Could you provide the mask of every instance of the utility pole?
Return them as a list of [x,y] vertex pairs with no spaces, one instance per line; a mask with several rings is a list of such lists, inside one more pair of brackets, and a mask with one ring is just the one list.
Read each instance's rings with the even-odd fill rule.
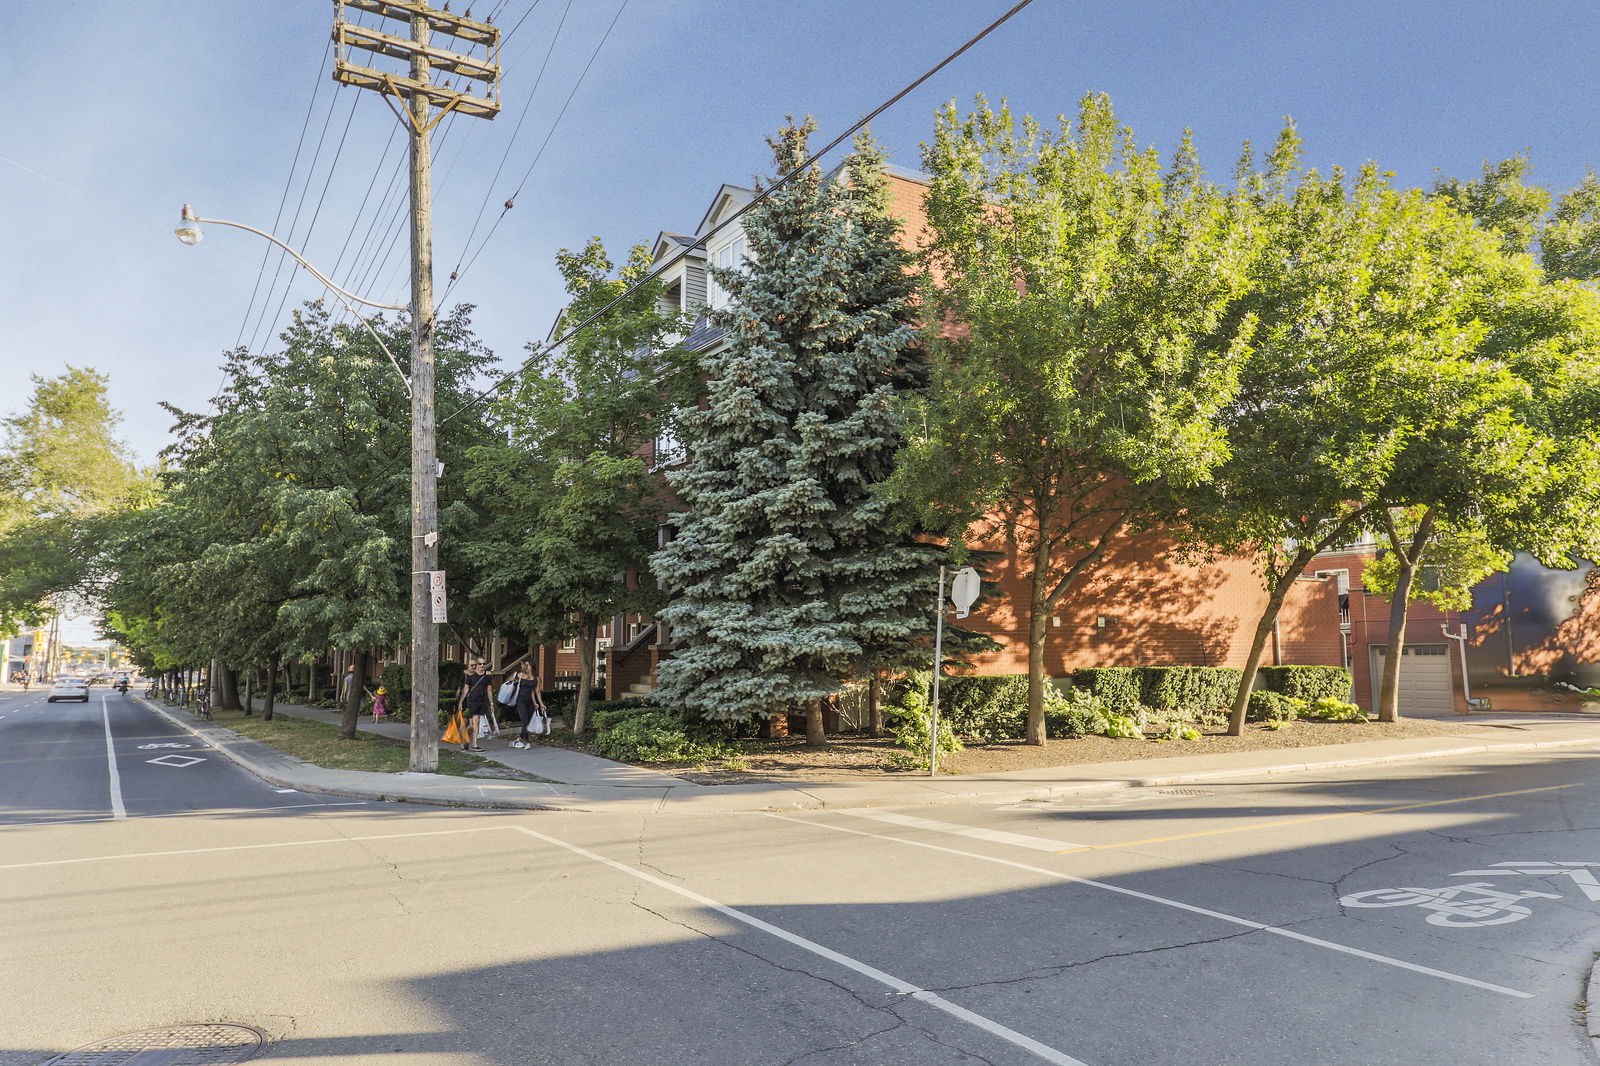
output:
[[[380,92],[410,132],[412,346],[410,383],[412,403],[411,522],[412,605],[410,770],[435,773],[439,762],[437,725],[439,640],[429,576],[438,569],[436,412],[433,340],[435,312],[433,307],[430,157],[430,135],[434,126],[452,111],[492,119],[499,111],[499,28],[433,8],[419,0],[334,0],[335,81]],[[404,76],[350,61],[353,48],[410,63]],[[378,16],[382,25],[398,21],[410,30],[407,38],[348,21],[346,9]],[[432,82],[434,70],[461,79],[461,89]],[[430,41],[435,32],[447,38],[459,51],[436,47]],[[487,55],[481,59],[467,53],[481,44]],[[466,91],[475,82],[484,84],[480,95]]]

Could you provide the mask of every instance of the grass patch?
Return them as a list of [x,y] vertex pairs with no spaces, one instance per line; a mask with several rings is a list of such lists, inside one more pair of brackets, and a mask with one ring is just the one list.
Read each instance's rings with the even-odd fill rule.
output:
[[[265,721],[259,713],[248,717],[241,711],[213,710],[213,723],[255,740],[268,744],[290,755],[323,768],[391,773],[409,770],[409,745],[400,741],[361,732],[352,740],[339,739],[337,726],[277,713],[271,721]],[[473,774],[495,764],[441,744],[439,752],[438,773],[454,776],[482,776]]]

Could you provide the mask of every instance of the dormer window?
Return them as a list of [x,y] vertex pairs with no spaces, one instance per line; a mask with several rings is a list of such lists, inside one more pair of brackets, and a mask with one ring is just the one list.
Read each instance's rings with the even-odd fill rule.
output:
[[[712,250],[707,258],[711,266],[734,270],[739,269],[748,259],[747,245],[744,236],[740,235],[727,244]],[[717,282],[714,277],[708,277],[709,302],[714,309],[726,306],[728,299],[727,293]]]

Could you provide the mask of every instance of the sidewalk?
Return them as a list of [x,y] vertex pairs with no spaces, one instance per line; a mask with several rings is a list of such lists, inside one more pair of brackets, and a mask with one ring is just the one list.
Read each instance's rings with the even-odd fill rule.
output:
[[[1461,721],[1460,730],[1449,735],[1237,753],[1187,756],[932,778],[907,774],[877,780],[707,785],[565,749],[543,746],[518,751],[492,739],[484,758],[543,779],[539,781],[510,781],[403,772],[394,774],[329,769],[309,764],[266,745],[149,701],[141,701],[265,781],[298,791],[358,798],[458,806],[562,811],[719,812],[1017,802],[1128,788],[1375,765],[1489,753],[1600,745],[1600,724],[1591,719],[1490,715]],[[276,714],[337,723],[339,712],[286,704]],[[405,740],[410,725],[362,718],[361,730]]]

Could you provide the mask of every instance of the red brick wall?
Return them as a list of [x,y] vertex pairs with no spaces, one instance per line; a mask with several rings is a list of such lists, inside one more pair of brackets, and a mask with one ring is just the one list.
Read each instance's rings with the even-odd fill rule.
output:
[[[1354,700],[1365,709],[1372,710],[1375,705],[1375,682],[1371,670],[1371,645],[1388,645],[1390,602],[1387,598],[1364,591],[1363,571],[1374,556],[1369,552],[1319,556],[1308,569],[1322,571],[1348,569],[1350,573],[1349,613],[1351,630],[1349,640],[1351,666],[1354,678]],[[1460,615],[1456,612],[1443,612],[1429,603],[1413,601],[1409,606],[1405,631],[1406,643],[1448,644],[1441,631],[1441,624],[1448,624],[1453,631],[1459,631]],[[1451,642],[1450,653],[1453,668],[1457,661],[1458,651]],[[1461,697],[1459,682],[1452,669],[1452,676],[1458,701]]]
[[[1045,670],[1049,676],[1062,676],[1076,668],[1092,666],[1179,665],[1242,666],[1267,596],[1250,559],[1228,558],[1207,564],[1189,563],[1173,556],[1169,538],[1153,534],[1121,539],[1051,613],[1046,638]],[[999,587],[964,624],[995,639],[1006,647],[975,659],[975,671],[984,675],[1026,672],[1030,582],[1016,558],[1008,553],[987,575]],[[1339,665],[1337,592],[1330,582],[1298,582],[1286,604],[1280,629],[1283,635],[1282,662]],[[1003,542],[981,546],[1004,553]],[[1269,644],[1268,661],[1276,659]]]

